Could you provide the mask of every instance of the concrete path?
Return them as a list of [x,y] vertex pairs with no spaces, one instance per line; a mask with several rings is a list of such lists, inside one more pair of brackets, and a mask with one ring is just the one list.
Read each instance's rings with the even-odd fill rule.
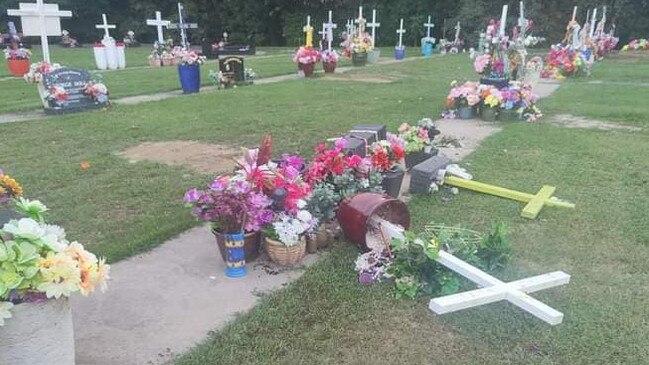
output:
[[[187,95],[183,94],[181,90],[176,90],[172,91],[126,97],[112,100],[111,102],[117,105],[133,105],[148,102],[153,102],[178,97],[189,97],[197,94]],[[50,117],[59,117],[65,115],[47,115],[42,109],[31,111],[4,114],[0,114],[0,124],[4,123],[19,122],[44,119]],[[255,85],[261,85],[302,79],[296,74],[290,74],[282,75],[255,80]],[[422,57],[411,57],[403,60],[387,59],[381,59],[377,64],[371,65],[366,66],[371,67],[383,65],[388,65],[420,59]],[[218,91],[217,86],[206,86],[201,88],[201,93],[212,93]],[[345,73],[352,70],[360,70],[360,68],[348,66],[349,67],[340,67],[336,69],[336,73]],[[276,55],[266,57],[278,57]],[[323,71],[315,71],[320,74]]]
[[[239,279],[230,279],[224,276],[225,265],[219,254],[214,237],[207,226],[202,226],[190,230],[147,253],[111,265],[111,278],[107,293],[97,293],[89,297],[74,296],[72,301],[75,330],[77,365],[156,365],[168,363],[173,357],[206,338],[211,331],[219,330],[238,313],[250,310],[264,293],[280,288],[286,283],[300,276],[304,272],[302,268],[288,270],[279,268],[262,257],[247,266],[249,271],[246,277]],[[316,261],[322,254],[305,256],[304,266],[308,266]]]

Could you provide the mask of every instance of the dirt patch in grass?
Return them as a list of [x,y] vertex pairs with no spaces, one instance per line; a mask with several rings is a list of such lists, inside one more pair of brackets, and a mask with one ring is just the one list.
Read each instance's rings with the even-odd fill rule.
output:
[[194,141],[167,141],[163,142],[146,142],[123,151],[119,153],[120,156],[127,159],[132,163],[143,161],[155,162],[175,166],[182,166],[189,167],[198,172],[208,174],[218,174],[232,171],[234,163],[231,159],[238,156],[242,153],[234,148],[227,146],[206,143]]
[[570,115],[571,114],[561,114],[553,117],[549,122],[555,124],[568,128],[577,128],[596,129],[608,131],[614,131],[637,132],[642,130],[642,128],[618,124],[597,120],[593,120],[582,117]]
[[346,73],[344,74],[339,74],[327,75],[322,79],[332,81],[350,81],[354,82],[375,83],[383,84],[384,83],[391,83],[402,77],[396,74],[384,74],[380,75],[370,74],[356,74]]

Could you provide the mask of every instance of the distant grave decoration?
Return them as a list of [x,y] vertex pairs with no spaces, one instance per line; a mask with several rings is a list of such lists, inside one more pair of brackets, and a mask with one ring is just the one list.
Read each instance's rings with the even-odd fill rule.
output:
[[244,58],[239,56],[227,56],[219,59],[219,71],[217,72],[210,70],[210,76],[219,88],[224,88],[235,87],[241,85],[249,85],[253,83],[256,76],[255,72],[249,68],[245,68]]
[[87,70],[83,69],[63,67],[57,64],[51,65],[45,62],[39,62],[31,65],[30,71],[25,75],[25,81],[37,84],[40,96],[46,113],[65,113],[105,107],[109,104],[109,93],[107,87],[102,83],[92,79]]
[[75,48],[80,47],[80,46],[77,40],[70,35],[69,31],[68,31],[64,29],[61,34],[61,41],[60,43],[62,47],[69,48]]
[[7,62],[7,67],[11,74],[16,77],[21,77],[29,72],[30,66],[31,51],[24,48],[19,48],[15,43],[10,47],[6,48],[4,51],[4,55]]
[[202,53],[209,59],[217,59],[223,56],[236,56],[253,55],[257,52],[254,46],[247,44],[239,43],[230,41],[228,33],[224,31],[221,40],[214,42],[210,41],[206,38],[202,38]]
[[649,39],[633,39],[633,40],[629,42],[629,43],[622,47],[622,51],[624,52],[631,51],[649,51]]
[[139,47],[140,45],[139,41],[136,39],[135,32],[131,30],[129,30],[124,37],[123,40],[124,45],[128,47]]
[[96,65],[99,70],[111,69],[112,70],[126,68],[125,48],[125,44],[121,42],[116,42],[110,35],[109,30],[117,27],[112,24],[108,24],[106,14],[102,14],[102,24],[97,24],[95,27],[104,31],[104,36],[101,42],[96,42],[93,48]]

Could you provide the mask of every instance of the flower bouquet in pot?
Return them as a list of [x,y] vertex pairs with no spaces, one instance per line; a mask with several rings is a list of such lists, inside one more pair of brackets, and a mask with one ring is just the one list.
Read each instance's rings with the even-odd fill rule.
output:
[[258,190],[240,175],[217,177],[205,190],[191,189],[187,191],[183,200],[187,206],[191,208],[191,214],[201,220],[210,223],[222,256],[227,263],[226,276],[233,277],[245,276],[246,272],[245,265],[247,260],[253,260],[258,255],[259,243],[259,232],[262,227],[273,220],[274,213],[270,208],[272,201],[264,194]]
[[405,155],[404,148],[400,141],[393,139],[391,140],[382,140],[374,143],[370,148],[370,158],[372,169],[378,171],[382,174],[383,178],[381,183],[383,188],[388,195],[394,198],[398,198],[400,192],[401,186],[405,172],[402,165]]
[[480,101],[480,95],[478,89],[480,83],[474,82],[466,82],[460,85],[454,80],[451,84],[451,89],[446,99],[446,106],[452,111],[444,115],[447,118],[471,119],[476,117],[476,109]]
[[437,151],[435,149],[432,142],[434,137],[440,133],[435,126],[434,122],[429,118],[423,118],[414,126],[407,123],[402,123],[398,129],[399,135],[390,138],[397,138],[403,141],[403,145],[405,154],[405,163],[407,170],[429,158],[435,155]]
[[335,187],[331,184],[326,182],[318,182],[313,188],[310,195],[307,197],[306,202],[305,210],[309,211],[319,224],[315,232],[315,238],[318,247],[326,247],[330,239],[334,237],[337,230],[335,223],[336,213],[338,205],[341,200],[341,196],[335,191]]
[[28,49],[22,48],[15,48],[9,47],[4,50],[5,58],[7,61],[7,67],[11,74],[16,77],[22,77],[29,72],[30,68],[30,63],[31,53]]
[[480,88],[481,103],[480,108],[480,115],[483,120],[488,121],[493,121],[497,120],[500,113],[500,108],[504,101],[503,98],[503,94],[495,86],[489,85],[481,85]]
[[182,87],[183,93],[199,93],[201,83],[200,70],[200,66],[206,61],[206,57],[199,54],[193,51],[182,50],[177,48],[173,51],[173,56],[178,65],[179,78]]
[[293,58],[294,63],[298,64],[298,72],[305,77],[310,77],[313,75],[316,63],[320,61],[321,55],[319,51],[310,46],[301,46],[295,54]]
[[50,94],[49,90],[45,90],[43,83],[43,76],[57,69],[61,68],[61,65],[57,64],[50,64],[44,61],[36,63],[32,63],[28,72],[23,76],[24,80],[28,83],[36,84],[44,108],[49,108],[49,102],[48,97]]
[[474,69],[481,77],[480,84],[492,85],[499,89],[507,86],[509,82],[509,62],[507,57],[503,57],[497,56],[501,53],[496,53],[492,54],[486,54],[476,57],[474,64]]
[[281,266],[291,266],[297,264],[302,260],[306,253],[306,236],[312,233],[318,224],[318,220],[311,215],[308,211],[303,209],[306,204],[302,199],[299,203],[300,208],[294,213],[284,212],[279,213],[271,224],[264,228],[266,248],[268,254],[272,261]]
[[27,363],[32,364],[51,363],[54,358],[57,364],[74,364],[75,356],[71,309],[68,297],[77,292],[87,296],[97,289],[105,290],[109,272],[109,266],[76,242],[69,242],[63,228],[45,223],[44,215],[48,208],[38,201],[30,201],[21,197],[14,200],[16,211],[22,218],[11,220],[0,228],[0,339],[0,363],[9,364]]
[[329,50],[324,50],[321,55],[322,55],[322,59],[323,67],[325,73],[334,73],[338,62],[340,57],[338,53],[333,49]]

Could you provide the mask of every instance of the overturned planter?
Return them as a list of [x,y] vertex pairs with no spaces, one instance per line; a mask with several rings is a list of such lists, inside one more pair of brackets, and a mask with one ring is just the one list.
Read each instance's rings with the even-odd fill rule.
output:
[[32,365],[40,364],[55,365],[75,365],[75,352],[74,337],[71,307],[68,298],[61,298],[28,303],[24,303],[14,306],[12,310],[12,318],[5,320],[4,326],[0,327],[0,364],[15,365],[27,364]]

